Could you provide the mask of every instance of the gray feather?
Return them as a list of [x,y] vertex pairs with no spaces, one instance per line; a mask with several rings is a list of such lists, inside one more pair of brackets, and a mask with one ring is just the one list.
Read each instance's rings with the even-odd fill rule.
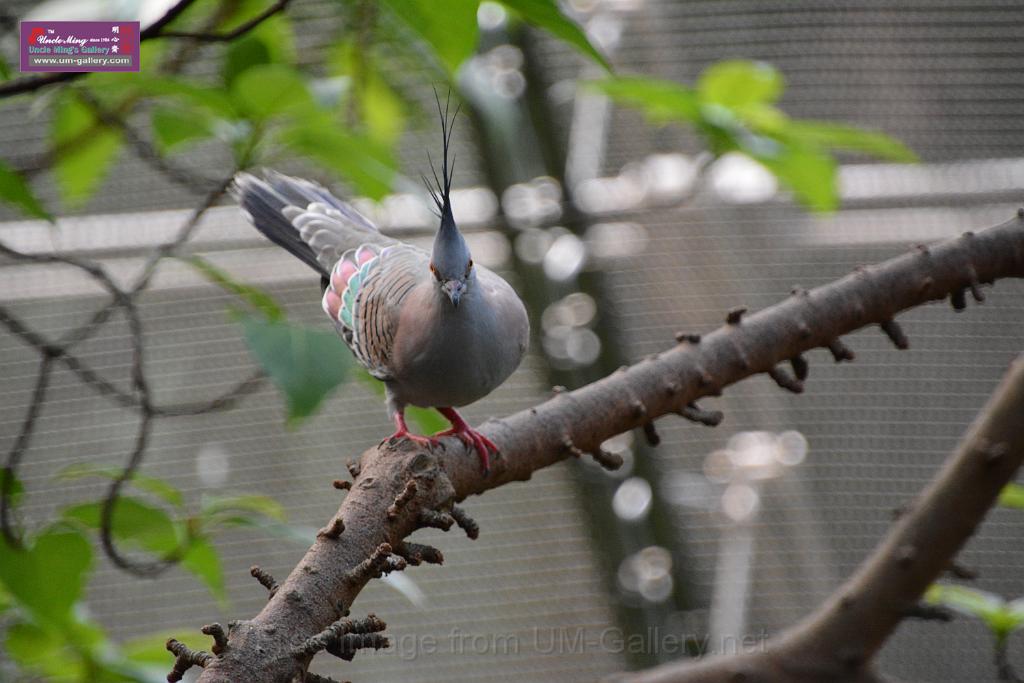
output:
[[335,197],[323,187],[310,181],[267,171],[264,180],[245,172],[236,175],[232,190],[243,210],[255,227],[272,241],[287,250],[315,270],[323,277],[327,277],[334,265],[344,252],[365,243],[389,244],[394,241],[382,235],[370,221],[348,204]]
[[[524,306],[512,288],[501,277],[481,266],[472,266],[468,247],[452,218],[449,195],[450,181],[447,173],[438,202],[442,220],[432,253],[385,237],[362,215],[315,183],[270,172],[262,179],[242,172],[236,176],[233,192],[254,226],[275,243],[282,246],[316,270],[325,282],[324,309],[360,362],[386,385],[389,409],[397,413],[409,404],[424,406],[462,406],[482,398],[502,383],[517,367],[527,347],[530,327]],[[454,278],[466,288],[461,303],[449,300],[444,288]],[[362,260],[362,244],[375,255]]]

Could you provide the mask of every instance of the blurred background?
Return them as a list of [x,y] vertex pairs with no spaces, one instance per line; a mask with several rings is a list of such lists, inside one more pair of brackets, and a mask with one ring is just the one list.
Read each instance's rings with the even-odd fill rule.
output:
[[[674,344],[675,332],[709,332],[737,305],[754,310],[909,248],[1004,221],[1020,203],[1024,174],[1024,54],[1019,47],[1024,7],[1014,0],[885,2],[786,0],[574,0],[564,5],[619,72],[692,84],[709,64],[727,58],[762,60],[778,68],[787,83],[779,106],[792,117],[846,122],[892,134],[921,157],[914,165],[839,155],[840,211],[816,214],[799,205],[773,175],[748,157],[730,153],[711,160],[702,141],[685,126],[660,127],[576,80],[601,77],[601,67],[549,33],[518,25],[501,4],[485,3],[478,10],[479,48],[458,70],[456,96],[466,102],[456,128],[455,210],[477,261],[503,273],[529,301],[535,334],[530,355],[504,387],[466,411],[474,423],[526,408],[549,397],[552,385],[576,386]],[[607,446],[625,455],[625,467],[609,474],[587,462],[566,462],[465,504],[482,528],[479,541],[433,531],[416,534],[444,551],[446,564],[405,571],[415,586],[370,585],[353,610],[381,615],[396,646],[343,664],[316,659],[315,671],[357,681],[484,680],[583,681],[684,656],[662,636],[682,636],[690,653],[748,648],[804,615],[852,571],[950,451],[1024,339],[1024,285],[1004,281],[979,305],[958,313],[936,303],[900,317],[912,348],[898,353],[877,329],[851,336],[856,363],[836,365],[825,350],[813,352],[806,393],[793,397],[759,376],[704,404],[726,415],[714,430],[671,417],[657,421],[662,444],[651,449],[642,434],[621,436]],[[271,496],[298,530],[320,527],[340,502],[329,481],[345,474],[344,463],[391,431],[381,398],[367,383],[353,380],[342,385],[310,420],[289,430],[280,395],[268,382],[227,412],[157,421],[142,470],[180,487],[189,501],[221,491]],[[126,281],[138,272],[150,250],[172,237],[201,197],[125,149],[88,200],[70,207],[44,172],[32,178],[37,195],[61,217],[54,228],[0,206],[0,241],[25,252],[60,250],[94,258]],[[117,641],[158,630],[192,637],[201,624],[254,615],[266,594],[247,574],[254,563],[283,579],[306,549],[301,543],[255,529],[232,530],[217,539],[229,604],[219,604],[193,575],[176,567],[156,581],[130,577],[101,561],[87,591],[87,608]],[[216,395],[253,372],[254,362],[226,309],[235,299],[179,261],[166,260],[140,300],[150,381],[160,402],[193,401]],[[22,469],[25,520],[46,520],[67,503],[103,496],[103,481],[54,479],[71,462],[122,466],[132,446],[137,418],[58,367]],[[379,198],[356,203],[388,233],[427,244],[435,226],[418,179],[441,149],[431,88],[449,89],[430,62],[384,32],[375,38],[378,71],[404,114],[395,142],[398,178]],[[318,282],[303,265],[261,238],[226,198],[204,215],[189,248],[232,276],[270,292],[293,320],[323,327]],[[909,621],[887,645],[879,666],[896,677],[948,682],[996,680],[989,633],[975,620],[945,624]],[[37,330],[56,335],[87,319],[107,298],[92,280],[67,267],[0,259],[0,304]],[[1024,594],[1021,513],[997,508],[959,559],[981,576],[974,585],[1010,598]],[[323,80],[358,12],[334,0],[295,0],[286,10],[299,68]],[[0,158],[15,168],[30,167],[46,150],[56,99],[38,95],[0,108]],[[17,436],[38,368],[38,353],[4,332],[0,337],[0,445],[6,450]],[[124,317],[119,314],[77,350],[90,366],[122,387],[131,379],[130,339]],[[202,139],[176,157],[200,176],[222,178],[233,166],[223,144]],[[364,193],[287,151],[260,162],[320,180],[345,197]],[[199,80],[217,75],[222,44],[200,44],[184,71]],[[33,16],[36,2],[13,0],[4,11],[11,17]],[[48,3],[51,11],[74,12],[73,2]],[[13,33],[0,46],[10,62]]]

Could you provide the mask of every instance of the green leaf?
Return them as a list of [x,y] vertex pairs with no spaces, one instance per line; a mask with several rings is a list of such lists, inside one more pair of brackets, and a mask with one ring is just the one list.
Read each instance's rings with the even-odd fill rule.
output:
[[235,496],[204,496],[201,507],[201,515],[204,520],[214,520],[223,516],[231,517],[239,514],[260,516],[278,521],[284,521],[286,517],[283,506],[277,501],[267,496],[257,495],[239,495]]
[[71,617],[71,607],[80,597],[92,559],[92,547],[81,533],[75,530],[54,526],[40,534],[29,548],[18,549],[6,546],[0,541],[0,579],[9,594],[41,623],[58,625],[67,623]]
[[96,87],[125,98],[149,97],[160,98],[168,98],[179,103],[199,108],[221,118],[230,119],[238,115],[230,97],[223,89],[200,85],[188,78],[145,73],[131,74],[131,79],[123,79],[124,74],[92,74],[89,79]]
[[250,34],[248,34],[230,43],[225,53],[225,59],[222,71],[222,78],[226,86],[230,88],[240,74],[250,67],[272,63],[273,61],[268,44],[259,38]]
[[311,526],[287,524],[262,517],[237,515],[221,518],[218,522],[221,526],[228,527],[252,529],[273,537],[293,542],[300,546],[308,548],[315,541],[317,529]]
[[[262,22],[244,35],[230,42],[225,52],[222,76],[225,85],[231,86],[239,74],[255,65],[292,62],[295,56],[294,37],[290,21],[286,13],[278,13]],[[266,2],[262,0],[251,0],[244,2],[229,24],[220,30],[227,31],[251,19],[266,9]]]
[[642,77],[619,77],[596,81],[587,81],[584,85],[602,92],[614,101],[637,107],[651,120],[656,123],[664,123],[670,121],[681,121],[695,123],[701,120],[700,104],[696,92],[689,88],[671,81]]
[[35,196],[25,178],[0,160],[0,199],[19,207],[26,215],[54,222],[54,218],[43,206]]
[[335,172],[353,184],[359,192],[373,199],[380,199],[390,191],[395,174],[395,164],[388,150],[372,140],[347,133],[328,117],[311,117],[301,123],[282,130],[279,134],[280,140],[294,151],[326,168]]
[[475,52],[479,36],[477,17],[479,0],[448,0],[441,9],[435,0],[382,0],[381,4],[387,6],[404,25],[428,43],[449,73],[454,75],[462,63]]
[[2,615],[11,609],[14,603],[12,597],[1,581],[0,583],[0,615]]
[[606,59],[589,40],[581,27],[562,13],[556,0],[502,0],[502,4],[513,10],[529,23],[543,29],[574,47],[580,52],[594,60],[606,70],[611,71],[611,66]]
[[[166,554],[177,548],[180,540],[175,524],[164,511],[133,497],[123,496],[117,499],[113,512],[112,527],[113,536],[118,540],[156,554]],[[99,529],[101,525],[103,500],[66,507],[62,512],[63,519],[78,522],[91,529]]]
[[200,519],[203,529],[207,530],[219,527],[239,527],[256,529],[276,537],[295,542],[308,547],[315,539],[316,530],[310,527],[302,527],[285,524],[285,513],[281,504],[269,497],[257,495],[241,495],[239,496],[216,496],[204,497]]
[[44,664],[57,658],[61,658],[65,643],[59,632],[46,629],[31,623],[21,622],[8,627],[5,643],[6,653],[21,666],[27,669],[37,670]]
[[8,486],[8,478],[10,481],[10,489],[11,493],[10,504],[12,508],[18,506],[24,494],[24,486],[20,480],[7,467],[0,469],[0,487]]
[[351,355],[333,332],[275,321],[263,320],[252,316],[240,315],[239,320],[242,324],[247,345],[256,360],[285,395],[288,409],[288,422],[292,425],[314,413],[324,398],[342,382],[351,363]]
[[15,680],[42,680],[54,683],[76,683],[80,681],[115,681],[132,680],[121,678],[99,678],[101,667],[91,662],[74,650],[61,638],[61,634],[44,630],[29,624],[18,624],[9,635],[4,645],[11,655],[11,660],[17,662],[26,674],[32,674],[32,678],[19,678]]
[[368,136],[373,140],[390,148],[397,144],[405,129],[406,113],[403,101],[380,76],[377,75],[368,79],[361,92],[360,102]]
[[702,101],[716,103],[727,107],[739,109],[752,104],[772,103],[778,100],[784,88],[784,82],[780,73],[772,66],[766,63],[744,60],[729,60],[715,63],[708,67],[698,79],[697,92]]
[[203,536],[193,536],[181,561],[181,565],[201,580],[207,587],[210,592],[220,603],[222,608],[227,606],[227,596],[224,583],[223,572],[219,556],[216,550],[207,537]]
[[73,90],[66,90],[56,98],[51,137],[57,155],[53,168],[64,202],[70,207],[78,207],[84,204],[97,189],[115,162],[122,145],[122,134],[100,123],[90,108],[79,100]]
[[588,83],[614,100],[638,107],[654,122],[679,121],[693,124],[705,139],[712,153],[719,155],[736,150],[760,162],[793,192],[798,201],[814,211],[831,211],[838,207],[839,199],[836,176],[836,162],[828,150],[839,149],[861,152],[896,161],[913,161],[914,154],[899,142],[881,133],[826,122],[791,120],[773,104],[781,95],[785,84],[778,71],[764,63],[738,60],[713,64],[701,75],[696,91],[671,82],[635,77],[618,78]]
[[314,109],[316,105],[301,75],[294,68],[280,64],[267,64],[254,66],[246,70],[235,79],[231,88],[232,99],[239,109],[255,120],[261,120],[288,113],[301,113]]
[[406,416],[416,423],[422,434],[426,435],[430,435],[447,429],[451,426],[446,419],[442,416],[434,409],[422,408],[414,406],[408,406],[406,409]]
[[880,132],[860,129],[855,127],[836,123],[807,120],[796,120],[787,123],[782,132],[789,138],[795,141],[822,147],[863,153],[879,158],[900,162],[916,162],[918,159],[915,153],[897,140]]
[[329,61],[332,73],[344,78],[350,85],[348,96],[354,99],[360,110],[360,119],[369,138],[391,149],[398,141],[404,130],[407,116],[405,103],[390,85],[381,72],[377,61],[371,53],[362,52],[354,40],[338,43],[332,51]]
[[779,144],[767,138],[763,138],[754,143],[750,139],[744,143],[741,149],[766,167],[793,191],[799,201],[812,210],[825,212],[835,210],[839,203],[839,197],[836,179],[836,162],[830,155],[812,148],[801,148]]
[[926,592],[925,601],[931,604],[941,605],[958,612],[982,620],[1000,641],[1024,624],[1024,606],[1019,599],[1008,604],[1001,596],[984,591],[957,585],[933,584]]
[[209,137],[213,134],[213,126],[209,116],[197,109],[187,109],[179,107],[155,107],[152,112],[151,123],[155,141],[158,148],[164,154],[177,147]]
[[[151,633],[131,639],[121,643],[120,649],[124,657],[134,662],[146,664],[161,664],[166,675],[166,667],[169,657],[166,647],[166,641],[172,637],[182,641],[181,634],[190,632],[189,628],[163,630],[155,633]],[[195,649],[202,649],[197,641]]]
[[[172,505],[181,508],[184,504],[184,497],[180,490],[163,480],[149,476],[136,473],[129,481],[131,485],[140,490],[151,494]],[[75,480],[87,477],[100,477],[112,480],[119,478],[122,473],[121,468],[113,466],[104,466],[88,463],[74,463],[62,469],[55,477],[59,480]]]
[[926,590],[925,601],[930,604],[944,606],[965,615],[985,619],[990,615],[1001,610],[1004,602],[1000,596],[987,592],[959,585],[934,584]]
[[212,282],[225,290],[237,296],[263,314],[270,321],[282,321],[285,317],[284,312],[275,299],[259,288],[239,282],[233,279],[231,275],[198,256],[193,256],[184,260]]
[[997,501],[1000,506],[1020,509],[1024,509],[1024,486],[1014,483],[1010,483],[1005,486],[1001,492]]

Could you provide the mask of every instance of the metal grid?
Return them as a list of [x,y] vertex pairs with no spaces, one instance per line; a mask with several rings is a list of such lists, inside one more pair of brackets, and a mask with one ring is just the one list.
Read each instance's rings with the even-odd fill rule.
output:
[[[825,350],[810,355],[811,373],[804,396],[795,397],[780,391],[767,377],[751,379],[706,404],[724,410],[727,420],[715,430],[668,420],[659,425],[663,444],[656,450],[667,498],[677,500],[679,538],[687,552],[691,589],[699,606],[710,604],[723,533],[733,525],[719,510],[700,509],[706,495],[720,495],[722,490],[701,488],[705,458],[738,431],[799,429],[810,443],[807,462],[765,487],[754,526],[753,580],[748,625],[750,634],[775,633],[807,612],[857,566],[890,527],[894,512],[910,501],[948,455],[1021,346],[1024,333],[1023,285],[1012,281],[995,287],[986,303],[955,315],[945,303],[926,306],[899,318],[911,341],[910,351],[897,352],[878,330],[865,330],[847,339],[858,356],[853,364],[836,365]],[[884,260],[930,233],[934,239],[954,236],[967,227],[989,225],[1010,214],[1014,207],[997,205],[966,210],[922,211],[917,219],[901,210],[851,210],[834,219],[812,218],[781,206],[735,209],[697,208],[643,216],[651,241],[645,254],[620,265],[612,272],[617,312],[627,328],[631,353],[637,359],[665,347],[677,329],[702,330],[719,325],[725,310],[740,303],[758,309],[787,296],[795,283],[810,288],[844,275],[857,265]],[[941,628],[910,621],[883,652],[882,669],[899,677],[937,681],[994,681],[988,632],[977,622],[959,621]],[[981,571],[980,587],[1010,596],[1024,594],[1018,567],[1024,559],[1024,527],[1014,511],[996,510],[962,556],[964,563]],[[870,237],[884,225],[889,239],[849,244],[852,229]],[[706,626],[706,616],[699,609],[690,622]]]
[[[725,310],[739,303],[757,309],[784,297],[794,283],[812,287],[913,244],[997,222],[1010,213],[1004,197],[987,198],[985,188],[1009,192],[1020,186],[1018,158],[1023,156],[1024,59],[1017,34],[1024,12],[1019,2],[852,3],[661,0],[630,13],[616,60],[621,69],[688,81],[714,59],[735,55],[769,60],[786,74],[789,86],[783,105],[792,115],[857,121],[898,135],[930,163],[1007,157],[1011,162],[915,169],[855,169],[846,190],[855,207],[830,218],[812,218],[780,203],[742,207],[705,203],[630,216],[647,234],[642,254],[610,265],[612,301],[628,350],[636,359],[665,347],[676,329],[704,330],[719,324]],[[984,305],[956,315],[936,304],[902,317],[913,348],[899,354],[877,332],[865,331],[849,339],[859,356],[855,366],[835,366],[825,353],[814,355],[807,396],[789,397],[762,378],[742,384],[718,401],[728,420],[716,431],[665,421],[657,457],[667,489],[700,475],[703,459],[736,431],[799,429],[810,443],[809,461],[765,490],[756,529],[750,632],[774,632],[801,615],[850,571],[888,528],[892,512],[912,496],[952,447],[1024,338],[1023,286],[1002,283]],[[588,680],[622,667],[622,657],[601,647],[546,653],[548,627],[583,628],[593,637],[612,625],[615,596],[607,590],[588,539],[567,467],[559,466],[522,485],[509,486],[468,504],[484,531],[475,544],[453,535],[435,539],[448,558],[445,568],[424,567],[410,573],[431,600],[427,611],[414,610],[386,586],[371,586],[358,604],[387,618],[398,652],[361,656],[343,670],[345,677],[406,680],[476,680],[516,675],[524,680]],[[284,503],[293,522],[317,527],[338,502],[328,485],[346,459],[387,431],[379,401],[359,384],[345,387],[309,425],[293,433],[283,429],[279,397],[267,388],[230,413],[160,423],[145,469],[199,495],[195,456],[204,448],[222,448],[229,456],[232,489],[271,494]],[[221,615],[199,584],[179,571],[159,584],[133,580],[104,567],[91,587],[90,606],[120,637],[167,627],[189,634],[201,623],[255,612],[263,598],[246,571],[253,562],[283,576],[304,549],[239,533],[221,544],[233,607]],[[161,399],[193,399],[213,393],[250,367],[236,330],[222,315],[226,298],[212,289],[169,278],[143,299],[154,379]],[[30,491],[27,511],[40,520],[62,502],[100,495],[83,484],[54,485],[49,477],[64,464],[85,459],[117,464],[130,443],[132,416],[101,401],[60,370],[23,475]],[[993,681],[987,634],[979,624],[960,620],[952,625],[907,624],[885,650],[881,667],[897,676],[934,681]],[[85,213],[120,213],[90,227],[97,239],[154,218],[140,212],[191,205],[189,196],[126,155]],[[63,330],[101,301],[94,292],[78,289],[66,270],[17,267],[24,289],[0,292],[16,313],[43,330]],[[698,607],[678,619],[687,631],[704,628],[725,520],[719,513],[679,506],[676,521]],[[996,510],[962,558],[981,571],[981,586],[1014,597],[1022,594],[1019,514]],[[248,239],[231,247],[257,273],[281,273],[266,284],[297,320],[319,321],[315,287],[280,256]],[[650,130],[633,112],[615,111],[604,168],[611,173],[649,153],[695,148],[686,133]],[[30,390],[36,358],[7,336],[0,336],[0,445],[10,442]],[[538,358],[532,356],[506,386],[468,412],[477,419],[526,407],[544,396]],[[16,163],[43,149],[45,122],[10,108],[0,124],[0,155]],[[91,364],[127,382],[127,335],[120,321],[84,347]],[[311,40],[304,59],[314,64],[331,36],[322,26],[328,2],[296,2],[293,16]],[[541,38],[547,77],[552,84],[578,75],[580,61],[563,45]],[[519,653],[477,654],[466,640],[459,653],[454,628],[518,642]],[[422,166],[421,151],[434,138],[418,129],[406,139],[402,158],[413,171]],[[199,168],[218,169],[224,160],[200,151],[188,159]],[[425,644],[415,637],[436,635],[438,654],[404,658]],[[480,181],[479,166],[460,162],[461,185]],[[979,191],[952,206],[949,195],[973,187]],[[466,139],[459,160],[474,156]]]

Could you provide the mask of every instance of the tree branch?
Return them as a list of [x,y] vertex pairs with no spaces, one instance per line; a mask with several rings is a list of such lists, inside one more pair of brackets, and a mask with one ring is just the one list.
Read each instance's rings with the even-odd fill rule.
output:
[[[475,453],[453,438],[428,451],[408,441],[384,442],[366,451],[351,469],[355,481],[335,517],[345,529],[338,535],[321,535],[260,613],[249,621],[233,622],[224,651],[205,668],[199,680],[208,683],[244,680],[282,683],[302,676],[311,657],[301,653],[301,644],[344,616],[367,581],[380,573],[379,559],[393,548],[406,548],[402,541],[434,513],[449,513],[454,502],[510,482],[529,479],[533,472],[575,454],[596,452],[606,439],[667,414],[681,412],[701,397],[718,395],[724,387],[820,347],[840,348],[839,336],[871,324],[886,324],[892,336],[895,315],[906,309],[949,296],[956,302],[962,291],[1005,277],[1024,277],[1024,209],[1011,221],[976,234],[970,233],[928,249],[924,247],[874,267],[860,269],[838,281],[809,292],[798,290],[787,300],[753,315],[729,314],[729,323],[703,338],[683,334],[675,347],[573,392],[560,392],[540,406],[485,424],[482,431],[502,448],[489,477],[482,478]],[[848,680],[879,680],[860,664],[881,642],[867,639],[854,652],[859,661]],[[922,564],[911,556],[905,576],[914,576],[913,587],[926,581]],[[1008,477],[1009,460],[997,462],[992,471]],[[976,521],[984,510],[984,495],[975,501]],[[864,594],[861,601],[881,599],[881,594]],[[821,627],[834,634],[831,620]],[[923,539],[911,545],[921,553]],[[778,667],[768,656],[768,671]],[[848,349],[837,360],[849,358]]]
[[[4,462],[0,492],[0,532],[10,544],[18,546],[19,539],[11,508],[18,467],[27,449],[43,406],[54,363],[59,361],[99,394],[124,407],[136,410],[139,416],[135,445],[124,468],[111,484],[103,503],[100,533],[103,548],[112,562],[120,568],[138,575],[154,576],[180,560],[184,545],[153,562],[138,562],[120,552],[114,542],[113,528],[116,505],[123,487],[135,474],[145,456],[153,420],[158,417],[196,415],[228,408],[261,385],[263,374],[258,372],[243,380],[224,393],[207,401],[162,406],[154,404],[145,368],[144,330],[137,306],[137,297],[148,285],[161,259],[173,254],[189,240],[204,214],[226,190],[232,178],[228,177],[209,193],[172,238],[151,251],[136,281],[128,291],[120,287],[99,263],[67,254],[27,254],[0,243],[0,254],[21,261],[72,266],[85,272],[110,294],[109,301],[94,313],[90,320],[64,334],[59,341],[54,342],[29,327],[3,307],[0,307],[0,325],[37,351],[41,359],[37,383],[19,433]],[[109,320],[114,308],[122,309],[128,323],[132,346],[131,389],[123,390],[84,363],[72,350],[73,346],[94,333]]]
[[[619,679],[624,683],[726,683],[743,674],[750,677],[739,679],[789,683],[849,680],[864,673],[874,655],[921,598],[928,586],[937,580],[972,534],[1024,460],[1024,355],[1011,364],[1010,370],[959,446],[936,477],[857,572],[816,611],[761,652],[734,658],[716,657],[697,664],[678,662]],[[766,676],[769,661],[786,663],[785,671]]]
[[278,0],[258,15],[229,31],[218,33],[164,31],[160,33],[160,37],[189,39],[201,42],[230,42],[243,35],[271,17],[285,10],[292,0]]

